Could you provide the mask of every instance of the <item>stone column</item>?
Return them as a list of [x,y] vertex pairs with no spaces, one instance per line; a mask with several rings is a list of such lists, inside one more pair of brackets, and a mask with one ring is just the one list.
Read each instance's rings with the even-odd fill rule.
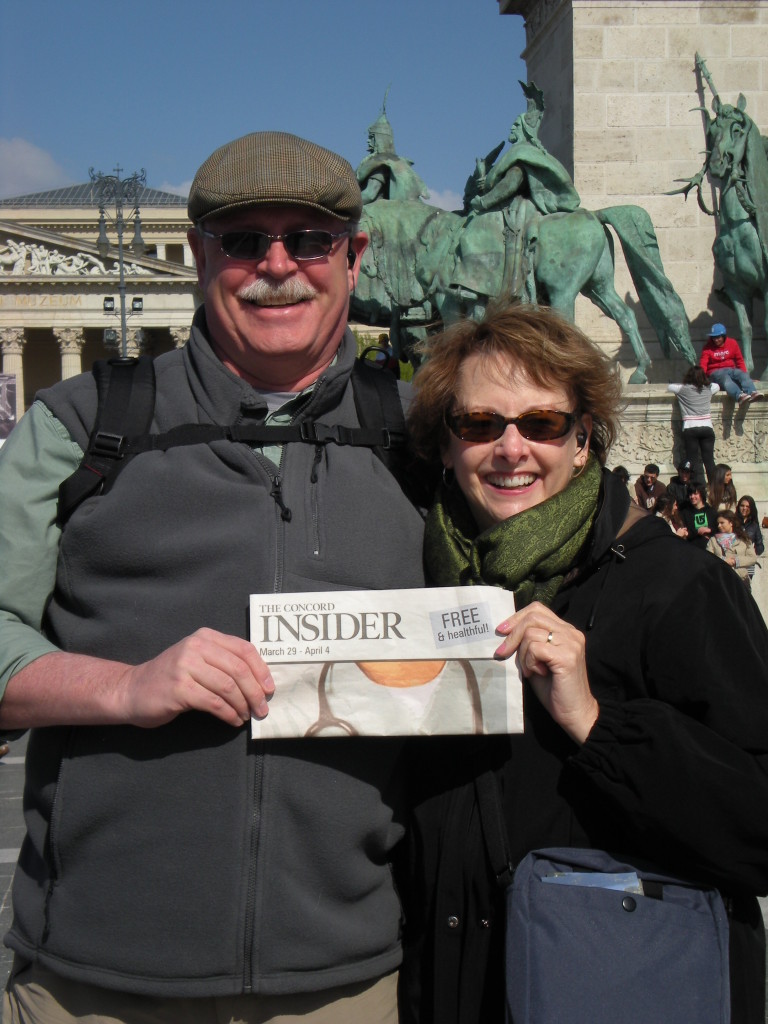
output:
[[177,349],[181,348],[186,344],[190,337],[190,330],[189,326],[184,328],[168,328],[176,350]]
[[166,243],[156,243],[156,256],[158,260],[166,260]]
[[82,371],[81,357],[85,340],[83,330],[76,328],[54,329],[54,335],[59,346],[61,354],[61,379],[63,380],[79,375]]
[[22,355],[25,342],[24,329],[13,327],[0,328],[0,350],[3,356],[2,365],[4,374],[14,374],[16,378],[16,423],[25,411],[23,363]]

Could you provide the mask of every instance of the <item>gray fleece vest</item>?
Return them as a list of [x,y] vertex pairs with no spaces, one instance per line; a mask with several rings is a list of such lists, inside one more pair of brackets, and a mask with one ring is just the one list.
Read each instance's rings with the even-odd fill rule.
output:
[[[67,976],[106,987],[160,996],[194,996],[311,991],[381,976],[399,965],[400,908],[387,861],[402,832],[398,741],[339,738],[261,742],[204,714],[186,713],[162,728],[104,727],[39,729],[30,737],[26,797],[28,831],[14,885],[14,923],[7,942],[19,953]],[[422,586],[422,519],[370,449],[287,444],[279,468],[245,445],[217,442],[135,457],[107,495],[85,500],[62,535],[57,580],[45,621],[46,634],[63,649],[139,664],[203,626],[246,637],[249,593]],[[164,431],[182,422],[232,423],[263,416],[262,399],[215,358],[202,331],[195,330],[186,348],[157,359],[157,401],[153,430]],[[336,364],[320,380],[299,417],[357,426],[349,375],[354,357],[354,338],[346,335]],[[40,396],[83,449],[95,414],[96,396],[91,374],[58,384]],[[289,522],[271,495],[278,479]]]

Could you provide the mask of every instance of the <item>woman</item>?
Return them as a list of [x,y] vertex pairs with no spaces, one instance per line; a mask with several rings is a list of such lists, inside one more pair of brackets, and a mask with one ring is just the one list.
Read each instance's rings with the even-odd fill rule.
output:
[[756,555],[761,556],[764,552],[764,545],[755,500],[751,495],[743,495],[738,501],[737,512],[747,534],[754,547]]
[[669,384],[667,389],[676,395],[682,416],[682,434],[686,457],[694,465],[696,479],[701,479],[700,473],[702,461],[706,471],[707,482],[711,484],[714,474],[714,452],[715,436],[711,416],[711,398],[720,389],[718,384],[710,381],[703,369],[699,365],[691,368],[686,372],[682,384]]
[[539,846],[590,846],[620,851],[721,887],[732,899],[733,1023],[763,1022],[764,929],[755,894],[768,890],[768,711],[763,695],[768,632],[751,598],[726,566],[674,538],[665,524],[631,504],[627,489],[602,467],[617,428],[621,386],[612,365],[576,328],[549,311],[514,305],[490,312],[482,323],[462,322],[428,345],[428,360],[417,375],[417,392],[409,416],[415,448],[428,463],[441,459],[445,478],[426,519],[425,564],[433,585],[488,583],[513,591],[517,611],[498,626],[497,658],[517,656],[524,682],[525,732],[512,736],[420,740],[412,784],[415,802],[405,859],[406,954],[401,976],[402,1024],[500,1024],[503,1020],[503,896],[488,866],[473,781],[490,767],[498,778],[513,862]]
[[677,501],[673,494],[667,492],[658,498],[655,506],[654,513],[664,521],[676,535],[684,539],[688,538],[688,531],[679,513]]
[[707,551],[721,558],[734,569],[738,576],[746,585],[750,587],[750,578],[749,569],[754,567],[757,557],[753,546],[736,513],[727,510],[723,510],[717,513],[717,531],[707,544]]
[[725,464],[718,464],[715,468],[714,478],[710,488],[710,503],[716,511],[726,510],[735,511],[737,504],[737,493],[732,477],[731,467]]

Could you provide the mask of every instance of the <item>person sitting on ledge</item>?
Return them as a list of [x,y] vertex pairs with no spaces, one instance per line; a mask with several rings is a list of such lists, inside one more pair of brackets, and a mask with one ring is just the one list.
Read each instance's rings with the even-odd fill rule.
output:
[[704,372],[716,383],[736,402],[741,405],[760,397],[751,378],[748,374],[741,350],[737,341],[727,335],[725,326],[721,323],[714,323],[700,355],[700,365]]

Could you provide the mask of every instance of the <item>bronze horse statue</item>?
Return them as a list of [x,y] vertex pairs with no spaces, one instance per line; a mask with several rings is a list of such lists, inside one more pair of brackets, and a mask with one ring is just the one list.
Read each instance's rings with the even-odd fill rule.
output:
[[[620,206],[592,212],[584,209],[566,169],[540,143],[537,132],[544,110],[542,93],[532,84],[523,85],[529,109],[515,121],[509,136],[510,146],[497,163],[503,143],[479,160],[467,183],[462,212],[444,212],[413,198],[378,198],[364,206],[361,225],[372,241],[363,258],[362,271],[352,302],[353,316],[390,328],[390,341],[397,356],[409,356],[411,347],[434,324],[451,322],[463,316],[479,317],[491,299],[506,297],[546,304],[573,320],[577,295],[583,294],[622,327],[638,361],[629,383],[646,383],[650,357],[641,337],[635,314],[616,292],[614,284],[614,241],[609,226],[618,236],[641,304],[658,337],[665,357],[676,351],[693,364],[695,359],[684,308],[664,272],[653,227],[648,213],[638,206]],[[387,135],[388,151],[377,153],[377,169],[400,165],[389,129]],[[366,160],[357,171],[362,186],[366,184]]]
[[[754,370],[751,317],[754,298],[762,299],[765,310],[764,330],[768,338],[768,140],[761,135],[755,123],[746,113],[746,98],[740,93],[736,106],[721,102],[703,59],[696,53],[696,67],[712,89],[714,118],[705,108],[700,108],[706,116],[707,155],[701,170],[686,182],[685,186],[670,193],[687,195],[692,188],[696,189],[699,206],[705,213],[718,217],[718,232],[713,247],[715,263],[722,277],[724,294],[736,313],[742,350],[748,373]],[[719,192],[714,210],[709,210],[702,196],[702,183],[707,171],[716,182]],[[768,381],[768,366],[760,379]]]

